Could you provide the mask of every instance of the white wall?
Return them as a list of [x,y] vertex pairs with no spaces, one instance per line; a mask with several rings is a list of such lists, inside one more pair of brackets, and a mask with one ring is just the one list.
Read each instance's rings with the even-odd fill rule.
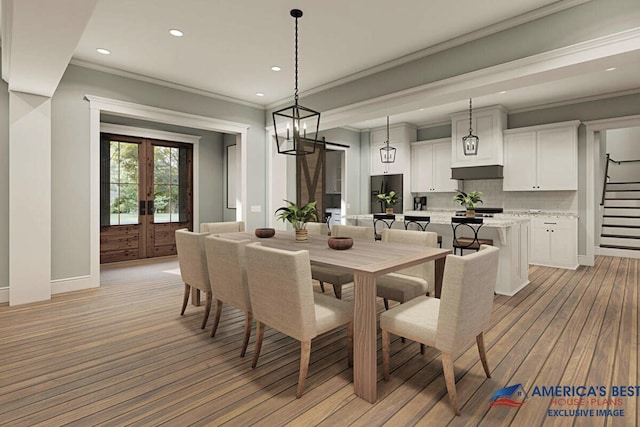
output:
[[[611,158],[617,161],[624,160],[640,160],[640,127],[616,129],[606,131],[606,153],[610,154]],[[619,182],[640,181],[640,161],[635,163],[609,164],[609,174],[611,182]]]
[[9,100],[8,87],[5,81],[0,81],[0,288],[8,287],[9,283]]

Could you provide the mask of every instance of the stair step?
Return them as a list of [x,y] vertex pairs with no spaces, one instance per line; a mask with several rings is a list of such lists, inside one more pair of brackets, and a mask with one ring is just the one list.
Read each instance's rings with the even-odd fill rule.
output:
[[604,206],[604,215],[611,217],[617,217],[615,216],[624,217],[629,217],[640,218],[640,207],[623,207],[613,206],[615,207],[608,206]]
[[640,191],[640,182],[608,182],[606,185],[606,191],[612,190],[629,191]]
[[600,237],[600,245],[610,245],[631,247],[636,248],[640,248],[640,237],[633,238],[621,237]]
[[616,234],[601,234],[601,237],[618,238],[619,238],[640,239],[640,235],[636,235]]
[[629,215],[611,214],[606,214],[602,216],[604,217],[611,218],[631,218],[640,219],[640,217],[635,215]]
[[615,245],[601,244],[600,247],[605,248],[619,249],[632,250],[640,250],[640,247],[634,247]]
[[608,189],[605,193],[605,199],[640,199],[640,191],[613,190]]
[[640,209],[640,199],[605,199],[604,208],[610,207],[629,208],[633,208]]
[[629,217],[617,215],[615,216],[603,215],[603,226],[625,227],[630,226],[636,227],[640,227],[640,218],[634,217]]

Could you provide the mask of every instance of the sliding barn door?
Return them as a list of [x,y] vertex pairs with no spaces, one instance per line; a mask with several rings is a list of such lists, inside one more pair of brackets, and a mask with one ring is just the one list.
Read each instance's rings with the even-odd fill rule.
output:
[[325,202],[324,198],[325,190],[325,149],[324,144],[317,144],[315,153],[297,157],[297,205],[302,206],[311,201],[317,201],[316,207],[318,214],[318,220],[322,222],[325,209]]

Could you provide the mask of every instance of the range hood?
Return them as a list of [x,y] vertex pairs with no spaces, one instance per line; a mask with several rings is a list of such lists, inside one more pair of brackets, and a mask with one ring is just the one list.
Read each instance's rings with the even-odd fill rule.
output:
[[486,166],[463,167],[457,168],[451,168],[451,178],[459,180],[488,179],[503,179],[503,165],[488,165]]

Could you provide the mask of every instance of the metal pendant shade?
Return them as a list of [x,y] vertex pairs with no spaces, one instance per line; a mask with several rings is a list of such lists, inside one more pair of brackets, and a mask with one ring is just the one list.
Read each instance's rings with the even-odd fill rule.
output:
[[389,116],[387,116],[387,131],[385,145],[384,147],[380,148],[380,157],[382,163],[394,163],[396,156],[396,148],[390,146],[389,133]]
[[479,140],[478,136],[473,134],[472,123],[472,100],[470,97],[469,102],[469,135],[462,138],[464,154],[465,156],[477,155],[478,151]]
[[[279,110],[272,113],[274,125],[274,130],[278,149],[278,153],[297,156],[302,155],[311,154],[315,152],[318,136],[320,117],[320,113],[309,108],[303,106],[298,103],[298,20],[303,14],[301,10],[297,9],[292,9],[290,13],[295,19],[295,85],[294,104]],[[307,138],[307,132],[314,137],[312,138]]]

